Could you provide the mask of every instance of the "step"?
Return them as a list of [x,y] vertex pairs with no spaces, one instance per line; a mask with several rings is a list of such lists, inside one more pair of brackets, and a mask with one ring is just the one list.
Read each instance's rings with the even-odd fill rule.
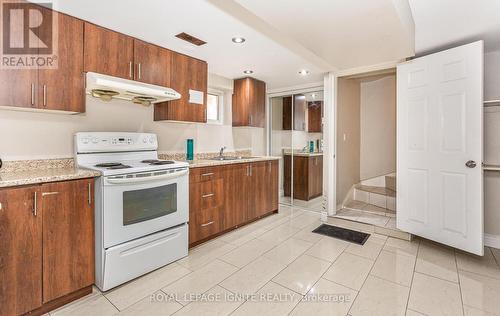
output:
[[359,184],[354,187],[354,200],[356,201],[363,202],[369,204],[395,212],[396,208],[396,192],[390,189],[384,187],[380,187],[361,185]]
[[396,191],[396,176],[394,175],[387,175],[389,176],[385,176],[385,184],[386,188],[390,189],[394,191]]
[[358,211],[363,211],[369,213],[390,217],[394,217],[396,216],[396,212],[392,210],[386,208],[378,207],[378,206],[363,202],[354,200],[350,200],[343,205],[343,208]]

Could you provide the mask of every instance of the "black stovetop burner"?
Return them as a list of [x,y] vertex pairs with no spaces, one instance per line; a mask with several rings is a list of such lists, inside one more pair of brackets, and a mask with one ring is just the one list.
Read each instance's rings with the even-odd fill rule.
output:
[[152,165],[163,165],[172,164],[176,163],[174,161],[164,160],[151,159],[149,160],[144,160],[140,162],[145,163]]
[[116,162],[113,162],[109,163],[101,163],[94,166],[97,167],[104,168],[112,170],[117,169],[124,169],[131,168],[131,166]]
[[107,168],[107,169],[112,170],[121,169],[125,169],[132,168],[131,166],[127,165],[119,164],[121,165],[112,166]]

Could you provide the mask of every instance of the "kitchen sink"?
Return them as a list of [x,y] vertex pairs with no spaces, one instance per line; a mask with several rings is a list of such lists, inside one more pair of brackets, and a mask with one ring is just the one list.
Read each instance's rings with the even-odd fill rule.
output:
[[215,157],[209,159],[211,160],[222,161],[235,160],[248,159],[257,158],[255,157],[244,157],[238,156],[240,157],[232,156],[219,156]]

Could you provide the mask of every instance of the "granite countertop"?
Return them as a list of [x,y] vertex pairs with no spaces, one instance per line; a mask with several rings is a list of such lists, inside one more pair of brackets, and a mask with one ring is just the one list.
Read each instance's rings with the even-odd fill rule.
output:
[[66,169],[52,168],[54,169],[29,170],[12,172],[0,173],[0,187],[8,187],[52,182],[88,178],[97,177],[101,175],[99,172],[85,169],[80,169],[76,168]]
[[262,161],[279,160],[280,158],[281,157],[266,156],[263,156],[259,157],[251,157],[239,159],[231,160],[226,160],[222,161],[218,160],[203,159],[199,159],[187,162],[191,165],[188,167],[192,168],[205,167],[225,165],[235,164],[242,163],[257,162]]
[[28,161],[5,162],[5,168],[0,169],[0,188],[17,186],[61,181],[97,177],[101,175],[99,172],[86,169],[75,168],[72,159],[59,159],[57,160],[49,160],[45,161],[41,160]]

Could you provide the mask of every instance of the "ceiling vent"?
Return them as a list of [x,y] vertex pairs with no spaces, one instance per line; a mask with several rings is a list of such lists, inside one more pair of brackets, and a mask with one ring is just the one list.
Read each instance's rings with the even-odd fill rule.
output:
[[184,32],[183,32],[176,35],[175,36],[180,39],[188,42],[197,46],[200,46],[206,44],[206,42],[200,39],[188,34]]

